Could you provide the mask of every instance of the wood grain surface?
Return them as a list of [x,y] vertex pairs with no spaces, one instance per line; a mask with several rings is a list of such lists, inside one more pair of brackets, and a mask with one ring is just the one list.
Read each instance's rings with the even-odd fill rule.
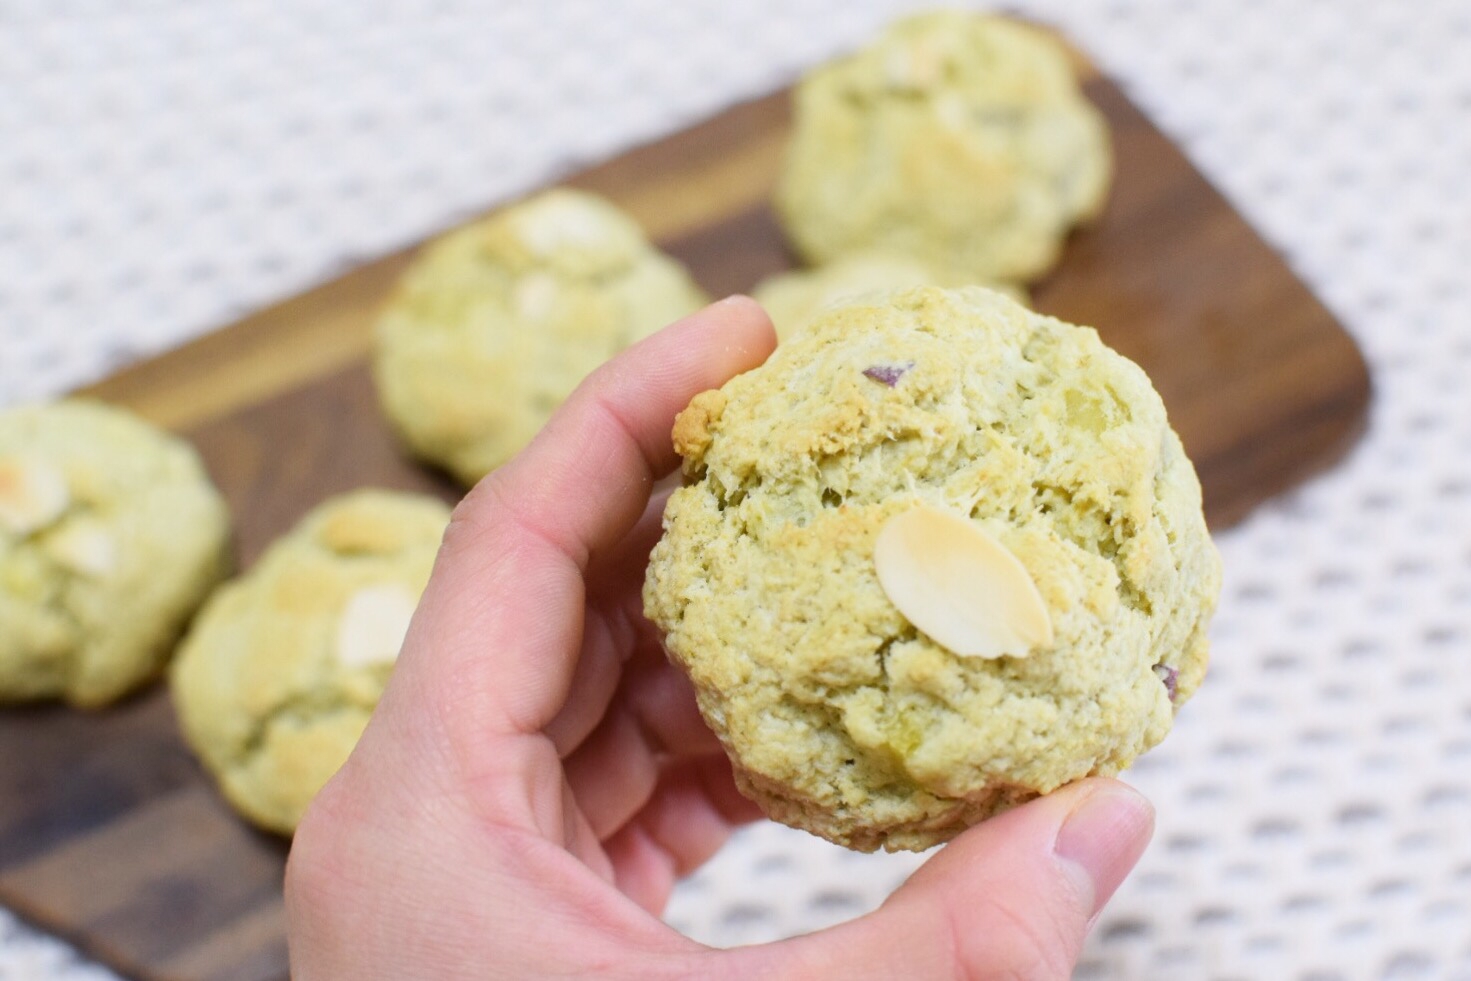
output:
[[[1107,211],[1095,226],[1073,237],[1058,270],[1034,290],[1037,307],[1098,328],[1106,341],[1143,365],[1155,380],[1204,482],[1208,516],[1217,528],[1238,519],[1258,503],[1336,460],[1361,430],[1370,391],[1365,365],[1350,338],[1280,259],[1111,83],[1090,73],[1086,89],[1112,122],[1119,176]],[[229,813],[179,741],[166,691],[157,688],[119,707],[89,715],[46,706],[0,712],[0,901],[137,979],[275,979],[287,975],[280,888],[286,844],[251,830]],[[383,259],[91,388],[88,393],[127,406],[193,439],[232,506],[242,567],[317,501],[360,484],[419,489],[454,497],[450,484],[403,459],[378,414],[365,363],[372,316],[410,252]],[[620,202],[715,295],[742,290],[791,263],[767,203],[788,125],[788,96],[779,92],[570,179]]]

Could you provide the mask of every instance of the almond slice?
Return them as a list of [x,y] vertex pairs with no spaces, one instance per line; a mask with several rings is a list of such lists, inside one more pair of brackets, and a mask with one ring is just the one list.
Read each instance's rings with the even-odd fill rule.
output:
[[555,277],[544,271],[535,271],[521,278],[514,287],[514,301],[516,312],[520,317],[530,320],[537,321],[546,319],[556,306],[559,287]]
[[600,209],[589,205],[581,198],[571,194],[553,193],[539,199],[516,215],[514,228],[525,246],[533,255],[543,257],[552,256],[565,249],[594,248],[607,237],[606,222],[600,219]]
[[0,526],[22,536],[47,526],[61,516],[70,502],[70,495],[65,476],[59,468],[43,459],[11,457],[0,460]]
[[52,534],[46,542],[46,549],[53,559],[72,572],[92,578],[103,578],[115,569],[118,561],[117,544],[113,535],[99,520],[83,518],[71,521]]
[[960,515],[923,503],[891,518],[878,533],[874,555],[878,578],[889,599],[912,624],[942,646],[962,657],[996,658],[1004,656],[1021,657],[1054,641],[1051,620],[1035,582],[1018,558],[992,535]]
[[361,588],[351,596],[339,620],[336,651],[339,662],[350,668],[360,668],[395,662],[402,646],[417,604],[417,597],[406,587],[396,582]]

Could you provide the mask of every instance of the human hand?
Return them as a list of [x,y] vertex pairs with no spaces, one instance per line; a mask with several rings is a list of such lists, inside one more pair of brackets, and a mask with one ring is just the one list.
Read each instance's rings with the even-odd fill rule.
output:
[[643,570],[658,533],[663,497],[650,498],[655,482],[677,465],[669,435],[674,417],[693,396],[761,363],[776,343],[769,322],[753,302],[738,297],[714,305],[633,347],[588,378],[524,452],[481,482],[457,509],[387,691],[352,757],[316,799],[298,830],[288,866],[286,892],[293,978],[314,979],[608,977],[1066,978],[1093,917],[1137,860],[1152,830],[1152,811],[1142,797],[1115,781],[1088,779],[972,828],[939,851],[877,911],[826,931],[771,944],[720,952],[683,937],[657,919],[676,879],[712,856],[736,825],[760,816],[734,789],[728,761],[698,714],[689,684],[667,661],[640,604]]

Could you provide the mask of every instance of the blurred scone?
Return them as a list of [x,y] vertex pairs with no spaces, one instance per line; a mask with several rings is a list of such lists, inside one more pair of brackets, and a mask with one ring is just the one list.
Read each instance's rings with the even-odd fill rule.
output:
[[[930,269],[919,260],[880,253],[858,253],[840,257],[831,263],[816,268],[793,270],[768,277],[756,286],[752,295],[766,310],[773,322],[779,337],[784,339],[795,329],[827,306],[871,292],[927,285],[950,286],[964,285]],[[986,284],[1025,305],[1028,301],[1025,291],[1011,284]]]
[[186,622],[213,585],[225,574],[228,561],[228,514],[191,446],[123,411],[80,399],[0,411],[0,702],[60,697],[77,706],[95,707],[119,698],[156,675]]
[[409,446],[424,459],[446,467],[468,485],[520,450],[585,376],[624,347],[704,305],[705,298],[682,267],[650,245],[635,222],[608,202],[585,192],[557,188],[448,235],[427,247],[402,279],[377,326],[375,375],[385,411]]
[[742,790],[775,819],[859,850],[926,848],[1001,810],[1090,774],[1115,774],[1168,734],[1175,709],[1193,694],[1207,669],[1207,624],[1219,590],[1219,562],[1202,517],[1200,484],[1143,370],[1102,344],[1094,331],[1036,314],[990,290],[916,288],[830,308],[780,346],[766,364],[694,399],[675,424],[674,436],[688,482],[671,497],[645,585],[645,607],[696,686],[702,712],[729,752]]
[[862,51],[813,71],[800,85],[795,96],[794,133],[777,193],[777,207],[793,244],[811,263],[822,263],[846,253],[872,249],[912,256],[937,269],[950,267],[966,281],[1030,281],[1051,268],[1069,228],[1101,210],[1111,173],[1111,151],[1105,121],[1081,93],[1068,53],[1057,40],[1038,30],[1001,17],[947,10],[904,19]]
[[317,507],[294,529],[270,547],[251,571],[221,587],[208,601],[181,648],[170,678],[183,733],[234,807],[257,825],[285,834],[293,832],[308,803],[347,758],[377,704],[428,576],[449,516],[447,506],[429,497],[368,489],[335,498]]

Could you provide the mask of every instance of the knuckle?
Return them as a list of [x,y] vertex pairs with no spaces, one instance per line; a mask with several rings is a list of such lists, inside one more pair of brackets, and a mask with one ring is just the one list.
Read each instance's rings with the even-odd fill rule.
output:
[[355,846],[367,829],[363,826],[363,815],[369,812],[353,777],[354,761],[350,757],[346,764],[316,795],[306,809],[292,837],[285,873],[284,890],[289,906],[320,916],[321,911],[334,909],[353,894],[355,881],[363,874],[362,853]]
[[991,894],[984,902],[984,909],[959,909],[954,905],[944,905],[952,966],[946,976],[971,981],[1064,981],[1069,977],[1081,946],[1081,923],[1062,900],[1053,900],[1029,890],[1014,895]]
[[[997,896],[990,901],[990,914],[982,920],[989,925],[979,936],[973,929],[957,933],[954,949],[958,952],[960,961],[956,975],[974,981],[1064,981],[1070,977],[1081,939],[1069,913],[1052,903],[1024,903],[1025,896],[1019,899]],[[952,918],[952,928],[960,927]]]

